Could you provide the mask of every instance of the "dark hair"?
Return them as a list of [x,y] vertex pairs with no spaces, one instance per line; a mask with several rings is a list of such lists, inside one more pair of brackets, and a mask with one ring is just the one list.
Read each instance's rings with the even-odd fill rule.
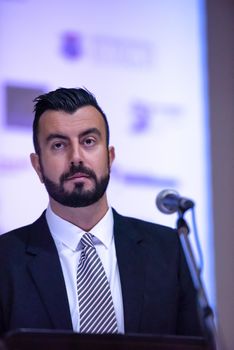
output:
[[106,130],[106,137],[107,147],[109,144],[109,127],[108,122],[106,116],[98,104],[96,99],[94,95],[86,89],[82,88],[59,88],[56,90],[36,97],[33,101],[35,103],[34,108],[35,115],[33,123],[33,142],[36,153],[40,154],[40,148],[38,138],[39,120],[41,116],[45,111],[49,110],[60,111],[58,110],[64,111],[68,113],[73,113],[78,109],[85,106],[92,106],[96,108],[101,114],[103,118],[105,124]]

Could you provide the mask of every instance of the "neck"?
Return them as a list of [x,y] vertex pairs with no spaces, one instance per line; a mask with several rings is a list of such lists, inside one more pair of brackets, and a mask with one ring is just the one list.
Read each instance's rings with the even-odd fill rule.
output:
[[106,195],[104,195],[99,201],[87,207],[75,208],[64,206],[54,200],[50,197],[50,205],[54,213],[59,216],[63,219],[77,226],[83,230],[87,232],[91,230],[105,215],[108,209],[108,207]]

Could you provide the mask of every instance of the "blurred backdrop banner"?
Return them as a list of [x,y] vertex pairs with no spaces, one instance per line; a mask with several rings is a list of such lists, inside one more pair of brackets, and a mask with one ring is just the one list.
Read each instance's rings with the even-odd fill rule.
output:
[[211,204],[209,128],[207,92],[206,42],[204,2],[200,0],[120,0],[115,2],[106,0],[64,0],[60,1],[52,0],[0,0],[0,7],[0,160],[0,233],[31,222],[46,208],[48,200],[44,189],[30,165],[29,154],[33,151],[32,140],[33,100],[37,95],[59,87],[84,87],[93,92],[109,120],[111,133],[111,142],[116,148],[116,157],[108,192],[109,202],[120,213],[176,227],[176,215],[163,215],[155,208],[155,196],[164,188],[176,189],[181,195],[191,198],[195,201],[198,230],[205,261],[204,280],[212,305],[215,304]]

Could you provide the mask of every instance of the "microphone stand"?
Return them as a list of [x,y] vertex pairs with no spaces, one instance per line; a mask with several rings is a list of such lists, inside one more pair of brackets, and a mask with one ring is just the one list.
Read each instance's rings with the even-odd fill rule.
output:
[[178,209],[179,217],[177,221],[177,228],[179,235],[180,240],[187,262],[195,288],[197,292],[198,303],[200,307],[199,313],[201,318],[202,324],[204,326],[207,337],[208,342],[211,350],[218,350],[217,344],[216,328],[215,328],[213,311],[209,304],[201,278],[199,269],[197,266],[192,247],[190,241],[188,237],[189,232],[189,228],[184,218],[184,214],[185,210]]

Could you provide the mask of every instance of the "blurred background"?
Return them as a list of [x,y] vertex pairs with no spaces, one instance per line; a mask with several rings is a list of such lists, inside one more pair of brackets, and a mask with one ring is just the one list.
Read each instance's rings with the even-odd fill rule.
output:
[[[233,100],[234,92],[234,47],[233,42],[234,24],[234,2],[230,0],[121,0],[114,2],[106,0],[39,0],[0,0],[0,234],[35,220],[47,206],[47,194],[30,165],[29,155],[33,150],[32,140],[33,100],[37,95],[59,87],[86,87],[94,94],[109,120],[111,133],[111,143],[116,147],[116,158],[108,191],[109,202],[120,213],[175,227],[178,216],[161,214],[155,207],[155,198],[162,189],[170,188],[195,201],[197,227],[204,258],[203,280],[209,301],[214,311],[223,349],[234,349],[234,335],[232,324],[234,309],[233,247],[234,235],[231,217],[233,212],[234,138]],[[194,245],[194,233],[189,211],[185,216],[189,224],[191,241]]]

